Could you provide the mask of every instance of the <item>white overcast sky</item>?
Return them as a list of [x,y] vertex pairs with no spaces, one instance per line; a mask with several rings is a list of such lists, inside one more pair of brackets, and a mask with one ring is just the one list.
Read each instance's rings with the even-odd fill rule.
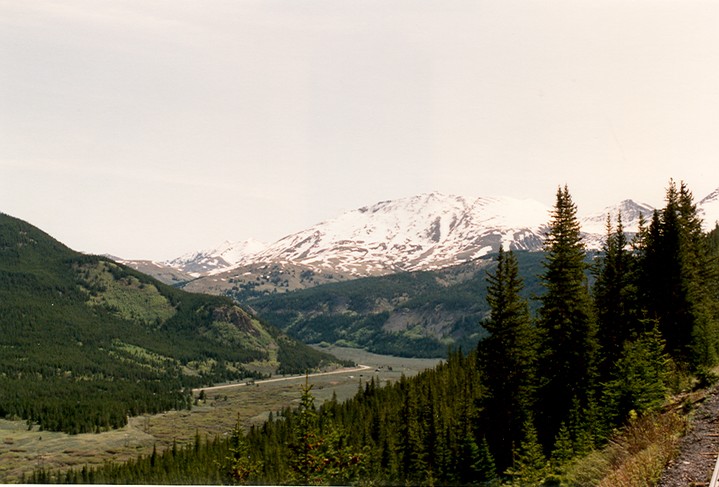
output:
[[582,214],[598,211],[627,197],[660,206],[669,177],[688,182],[697,200],[719,187],[719,2],[682,0],[468,0],[113,0],[0,0],[0,211],[27,220],[77,250],[136,258],[167,259],[228,240],[260,239],[268,242],[363,205],[435,190],[465,196],[503,195],[532,198],[551,205],[558,185],[567,184]]

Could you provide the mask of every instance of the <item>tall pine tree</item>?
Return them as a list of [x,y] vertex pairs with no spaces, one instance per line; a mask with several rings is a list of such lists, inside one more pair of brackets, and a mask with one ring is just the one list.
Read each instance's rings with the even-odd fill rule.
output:
[[707,239],[701,228],[701,222],[691,193],[683,182],[680,188],[671,180],[666,193],[666,206],[660,211],[655,211],[650,225],[643,238],[644,248],[641,257],[641,284],[643,303],[650,318],[657,321],[671,356],[679,363],[689,363],[696,367],[712,365],[716,362],[718,345],[716,313],[712,295],[717,279]]
[[688,286],[687,294],[690,301],[691,316],[694,321],[690,347],[691,359],[694,365],[700,367],[708,367],[716,364],[719,357],[719,313],[717,313],[717,303],[715,299],[715,291],[719,282],[715,258],[711,250],[709,237],[702,230],[702,220],[693,201],[693,195],[684,182],[680,184],[678,212],[682,231],[682,244],[686,250],[684,255]]
[[593,292],[598,328],[598,339],[602,353],[600,368],[602,380],[607,380],[615,363],[621,357],[624,343],[640,330],[641,317],[636,297],[637,293],[636,275],[634,261],[622,223],[621,214],[618,214],[615,227],[613,227],[610,216],[607,217],[607,235],[600,255],[597,259],[594,268],[595,281]]
[[521,487],[537,487],[541,485],[549,472],[549,465],[538,440],[537,431],[534,425],[533,417],[530,415],[527,419],[524,426],[524,436],[523,441],[519,444],[514,453],[514,461],[512,466],[504,473],[512,479],[511,485]]
[[589,408],[597,377],[598,345],[596,335],[596,324],[589,294],[586,274],[585,249],[581,239],[579,222],[576,215],[577,209],[566,186],[557,190],[556,201],[545,245],[544,273],[541,277],[545,288],[539,312],[539,327],[543,337],[543,345],[539,360],[540,388],[538,404],[538,427],[541,441],[549,448],[559,430],[562,423],[567,421],[570,410],[575,401],[579,401],[581,408]]
[[521,442],[524,436],[524,426],[531,413],[535,401],[537,345],[536,331],[532,326],[527,303],[519,294],[522,288],[516,257],[500,248],[496,270],[488,276],[487,300],[490,306],[490,319],[483,325],[490,335],[478,345],[478,360],[483,382],[487,390],[482,417],[483,428],[498,468],[502,471],[511,465],[513,448]]

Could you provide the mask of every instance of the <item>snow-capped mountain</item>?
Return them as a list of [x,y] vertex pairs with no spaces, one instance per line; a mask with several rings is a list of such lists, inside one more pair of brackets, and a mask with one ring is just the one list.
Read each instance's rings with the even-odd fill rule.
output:
[[472,199],[435,192],[406,198],[382,202],[347,212],[335,218],[287,236],[268,246],[223,243],[216,249],[190,253],[164,264],[192,274],[214,275],[237,268],[262,263],[298,264],[319,271],[334,271],[358,276],[384,274],[401,271],[436,269],[473,259],[497,250],[501,242],[507,250],[537,250],[541,248],[546,224],[549,219],[550,208],[533,200],[504,197],[484,197]]
[[358,276],[384,274],[402,271],[437,269],[477,258],[497,250],[501,243],[506,249],[521,250],[541,250],[546,225],[550,216],[550,208],[533,200],[504,197],[484,197],[472,199],[435,192],[396,200],[381,202],[351,211],[284,238],[262,249],[242,247],[242,252],[232,253],[224,250],[234,246],[227,242],[213,250],[192,253],[165,263],[185,272],[217,275],[225,271],[262,263],[296,264],[318,271],[332,271]]
[[651,220],[651,217],[654,210],[653,206],[627,199],[614,206],[607,207],[602,211],[592,215],[580,218],[580,223],[585,244],[588,249],[596,250],[601,248],[606,237],[607,231],[607,217],[609,217],[613,228],[616,228],[617,216],[621,214],[622,225],[626,234],[630,237],[638,232],[640,219],[642,215],[647,223]]
[[[248,267],[263,264],[297,265],[318,272],[334,272],[357,276],[376,275],[404,271],[437,269],[468,261],[496,251],[501,243],[505,249],[541,251],[552,208],[533,200],[504,197],[490,197],[468,198],[436,192],[379,203],[347,212],[335,218],[287,236],[268,246],[255,241],[236,243],[226,242],[214,249],[192,253],[165,263],[174,268],[197,275],[215,275],[241,268],[246,272]],[[630,236],[638,231],[640,214],[649,222],[654,207],[628,199],[595,214],[579,218],[587,249],[599,249],[606,236],[607,215],[616,225],[616,216],[621,213],[624,229]],[[719,188],[697,204],[707,228],[712,228],[719,217]]]
[[549,208],[535,201],[509,198],[479,198],[472,200],[458,196],[431,193],[412,197],[382,202],[345,213],[336,218],[283,238],[252,257],[253,261],[301,263],[319,269],[333,269],[358,275],[382,274],[391,272],[439,268],[477,258],[497,249],[501,242],[506,248],[532,250],[541,246],[543,229],[548,219]]
[[186,254],[170,261],[162,263],[165,265],[177,269],[194,277],[217,274],[236,266],[240,262],[267,248],[267,244],[259,241],[250,239],[242,242],[234,242],[226,241],[215,248]]
[[712,230],[719,222],[719,187],[710,194],[701,200],[698,205],[698,211],[703,219],[704,227],[706,231]]
[[607,217],[608,215],[613,226],[616,226],[616,218],[620,214],[624,230],[629,233],[636,233],[639,228],[640,217],[642,214],[648,223],[654,210],[652,206],[627,199],[614,206],[607,207],[602,211],[590,216],[580,218],[581,227],[583,232],[587,234],[606,234]]

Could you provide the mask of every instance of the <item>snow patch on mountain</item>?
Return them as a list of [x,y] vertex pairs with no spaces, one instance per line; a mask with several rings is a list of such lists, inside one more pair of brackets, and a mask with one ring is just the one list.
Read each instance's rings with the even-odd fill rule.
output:
[[215,248],[189,253],[172,260],[162,263],[168,266],[172,267],[189,274],[194,277],[198,277],[204,275],[214,275],[225,271],[237,266],[238,263],[243,261],[266,248],[268,244],[255,240],[251,239],[246,241],[236,242],[225,241]]
[[624,231],[630,238],[639,231],[639,225],[642,215],[647,225],[648,224],[654,211],[653,207],[647,204],[636,202],[630,199],[626,199],[616,205],[608,207],[601,211],[595,214],[580,218],[580,223],[584,242],[586,247],[591,250],[600,250],[606,238],[607,232],[607,218],[609,217],[613,229],[616,229],[618,215],[621,215],[621,219]]
[[707,231],[713,230],[718,223],[719,225],[719,188],[718,188],[701,200],[698,205],[698,211],[703,219],[704,229]]

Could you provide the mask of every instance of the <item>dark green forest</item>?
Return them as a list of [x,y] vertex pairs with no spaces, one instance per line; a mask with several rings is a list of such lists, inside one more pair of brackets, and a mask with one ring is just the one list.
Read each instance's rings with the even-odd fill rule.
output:
[[[129,416],[191,407],[191,388],[244,377],[256,377],[273,372],[301,372],[333,359],[288,337],[276,329],[253,318],[227,298],[192,294],[173,288],[103,257],[85,255],[72,251],[35,227],[0,213],[0,417],[27,420],[28,427],[76,433],[100,431],[125,425]],[[249,368],[245,365],[255,361],[268,363],[267,371]]]
[[[462,265],[435,271],[409,272],[377,277],[370,277],[324,285],[302,290],[253,298],[240,293],[230,292],[229,296],[249,304],[265,320],[277,326],[290,335],[307,343],[325,342],[364,348],[375,353],[415,357],[445,357],[448,346],[470,349],[487,333],[477,325],[489,312],[488,302],[476,297],[487,295],[486,273],[496,265],[495,258],[490,255]],[[530,298],[541,293],[542,287],[537,276],[541,269],[542,252],[516,252],[521,275],[527,276],[521,295],[530,301],[530,307],[536,308],[538,303]],[[404,329],[389,332],[385,327],[390,321],[403,322]]]
[[[719,349],[719,228],[704,234],[689,188],[671,182],[666,193],[666,206],[649,216],[632,242],[626,240],[620,216],[607,219],[607,238],[602,252],[588,265],[573,200],[566,187],[558,189],[539,277],[543,288],[534,313],[522,291],[524,285],[515,253],[501,251],[492,270],[486,275],[489,315],[482,325],[489,335],[469,350],[452,350],[444,363],[415,377],[381,387],[373,380],[360,384],[356,397],[343,403],[332,400],[315,407],[310,384],[304,387],[300,407],[276,413],[264,424],[245,432],[238,426],[227,438],[196,438],[194,444],[141,457],[126,464],[59,473],[40,470],[27,480],[34,482],[324,484],[411,485],[574,485],[566,478],[575,459],[607,444],[622,427],[638,423],[660,410],[672,394],[706,384],[717,361]],[[595,283],[590,287],[587,270]]]

